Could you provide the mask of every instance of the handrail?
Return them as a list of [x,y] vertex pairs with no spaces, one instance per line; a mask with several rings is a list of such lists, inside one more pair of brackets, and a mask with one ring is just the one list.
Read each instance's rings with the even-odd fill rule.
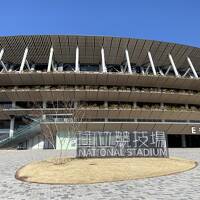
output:
[[27,125],[24,126],[19,128],[14,131],[14,135],[16,135],[22,131],[29,130],[31,128],[36,126],[34,125],[38,125],[40,123],[38,122],[32,122],[31,124]]
[[30,128],[34,128],[38,126],[39,126],[40,122],[41,121],[35,121],[31,123],[32,124],[27,125],[22,128],[16,129],[14,132],[13,137],[4,138],[6,139],[0,141],[0,145],[4,144],[15,139],[20,136],[28,132],[26,131],[32,129]]

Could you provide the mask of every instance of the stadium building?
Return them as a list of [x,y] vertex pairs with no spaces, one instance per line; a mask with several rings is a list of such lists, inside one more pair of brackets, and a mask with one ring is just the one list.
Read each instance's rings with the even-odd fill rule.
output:
[[94,36],[38,35],[36,36],[18,36],[0,37],[0,144],[0,148],[45,149],[52,148],[52,144],[46,138],[44,133],[45,127],[59,133],[65,130],[73,117],[74,111],[79,114],[80,110],[84,114],[78,117],[74,124],[78,124],[79,131],[103,132],[110,131],[141,131],[158,131],[167,133],[169,147],[200,147],[200,141],[200,48],[165,42],[137,39],[112,37]]

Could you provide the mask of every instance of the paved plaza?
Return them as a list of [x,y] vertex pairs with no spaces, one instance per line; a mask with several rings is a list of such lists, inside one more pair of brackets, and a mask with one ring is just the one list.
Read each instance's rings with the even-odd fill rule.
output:
[[[200,168],[198,165],[195,169],[183,173],[155,178],[150,178],[142,180],[125,181],[108,183],[104,183],[84,185],[57,185],[35,184],[27,183],[16,180],[14,176],[16,170],[23,165],[34,160],[38,160],[46,158],[56,153],[50,150],[39,151],[6,151],[2,150],[0,153],[0,200],[6,200],[10,199],[21,200],[35,200],[52,199],[56,200],[65,199],[95,200],[99,199],[104,200],[104,199],[117,200],[122,199],[126,200],[133,199],[141,200],[148,199],[146,200],[168,199],[170,200],[175,199],[190,200],[188,199],[196,200],[200,200]],[[170,155],[185,158],[192,159],[200,162],[200,149],[170,149]]]

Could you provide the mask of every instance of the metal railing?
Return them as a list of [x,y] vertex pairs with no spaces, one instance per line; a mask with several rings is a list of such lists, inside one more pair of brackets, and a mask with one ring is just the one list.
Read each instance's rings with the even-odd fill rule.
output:
[[1,146],[7,143],[16,139],[21,136],[26,134],[29,133],[29,132],[31,129],[39,127],[40,123],[39,119],[38,121],[33,121],[33,122],[29,124],[19,128],[14,131],[13,137],[9,137],[4,139],[0,141],[0,146]]

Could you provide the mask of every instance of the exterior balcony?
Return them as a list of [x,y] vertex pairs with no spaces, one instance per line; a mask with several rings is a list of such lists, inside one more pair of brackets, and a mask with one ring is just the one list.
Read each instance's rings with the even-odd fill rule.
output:
[[40,101],[64,101],[68,100],[77,101],[98,101],[133,102],[144,102],[163,103],[186,104],[191,104],[198,105],[200,101],[200,92],[193,93],[195,92],[179,92],[167,90],[154,91],[150,90],[130,90],[132,89],[117,90],[113,88],[109,89],[108,88],[102,89],[101,88],[97,89],[82,89],[71,87],[64,88],[50,87],[51,86],[45,87],[40,87],[36,86],[38,87],[34,89],[27,88],[3,89],[0,90],[0,101],[3,102],[12,101],[10,102],[31,101],[35,102]]
[[180,77],[155,75],[143,75],[139,74],[117,73],[107,72],[109,73],[91,72],[82,72],[76,73],[72,71],[70,72],[26,72],[20,73],[18,72],[0,73],[0,86],[23,85],[100,85],[131,86],[154,87],[172,88],[187,89],[191,89],[195,88],[196,90],[200,90],[199,79],[194,78]]
[[[116,122],[72,122],[78,124],[79,124],[79,131],[117,131],[115,130],[133,132],[133,130],[136,131],[149,131],[147,132],[156,131],[163,131],[167,134],[193,134],[192,131],[193,127],[195,127],[195,129],[199,129],[200,125],[200,123],[195,123],[175,122],[120,122],[114,121]],[[47,121],[41,123],[41,129],[46,132],[47,126],[50,128],[52,133],[55,133],[61,131],[65,131],[67,128],[67,126],[70,126],[70,123],[61,122],[61,121],[57,122]]]
[[[112,107],[105,108],[99,107],[90,106],[86,107],[82,107],[77,109],[77,113],[84,113],[83,119],[95,120],[102,119],[121,120],[131,122],[135,119],[149,120],[150,121],[155,120],[159,121],[166,120],[170,120],[175,122],[178,121],[185,121],[186,124],[189,121],[195,121],[200,122],[200,109],[193,107],[189,109],[183,108],[175,108],[171,107],[161,108],[132,108],[110,108]],[[10,119],[10,116],[26,116],[28,115],[37,117],[43,115],[51,115],[71,113],[76,112],[73,108],[68,109],[64,108],[28,108],[30,109],[24,108],[11,108],[7,109],[0,109],[0,119]]]

